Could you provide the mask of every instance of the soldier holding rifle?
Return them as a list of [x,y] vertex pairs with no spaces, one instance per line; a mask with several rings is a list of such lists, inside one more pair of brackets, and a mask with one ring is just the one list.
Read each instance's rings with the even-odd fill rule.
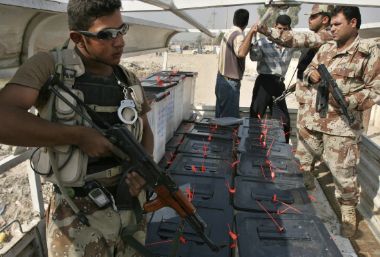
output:
[[[312,121],[298,132],[308,147],[306,149],[313,153],[323,153],[323,158],[333,175],[335,186],[335,195],[340,205],[342,216],[341,235],[347,237],[353,237],[357,229],[356,218],[356,206],[358,202],[359,194],[356,166],[359,160],[359,144],[362,131],[362,113],[380,101],[380,44],[372,39],[367,40],[360,38],[358,33],[361,23],[361,15],[358,7],[346,6],[338,6],[332,11],[331,30],[334,39],[321,47],[304,73],[304,81],[309,83],[311,92],[313,96],[313,107],[317,103],[317,89],[321,82],[321,75],[318,71],[318,66],[324,64],[336,83],[343,96],[343,106],[340,106],[332,95],[328,92],[327,110],[323,115],[312,108],[305,112],[303,119]],[[344,115],[343,107],[347,108],[348,114]],[[348,117],[352,117],[349,122]]]

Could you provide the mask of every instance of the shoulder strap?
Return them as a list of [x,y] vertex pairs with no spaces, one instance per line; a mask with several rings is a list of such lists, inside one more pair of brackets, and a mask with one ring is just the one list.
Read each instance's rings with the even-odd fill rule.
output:
[[124,80],[128,86],[137,85],[135,84],[140,84],[139,80],[138,79],[133,72],[130,71],[124,67],[120,65],[116,65],[118,66],[115,66],[114,71],[118,77]]
[[83,63],[81,59],[77,53],[72,49],[68,49],[68,41],[66,41],[63,46],[56,48],[52,50],[52,54],[54,58],[55,64],[55,75],[59,77],[60,81],[63,81],[67,87],[72,88],[75,82],[75,78],[80,76],[85,73],[85,68]]
[[63,45],[59,47],[57,47],[52,50],[51,51],[53,55],[55,63],[55,72],[56,74],[60,74],[60,79],[63,80],[63,72],[64,65],[62,55],[62,51],[68,48],[68,46],[70,39],[67,39]]

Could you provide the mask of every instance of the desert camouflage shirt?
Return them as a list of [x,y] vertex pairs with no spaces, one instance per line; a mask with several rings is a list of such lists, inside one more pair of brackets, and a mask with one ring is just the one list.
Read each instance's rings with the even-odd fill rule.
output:
[[[269,28],[264,22],[259,22],[258,27],[258,32],[259,32],[267,37],[272,41],[282,46],[293,48],[318,48],[322,45],[328,41],[332,40],[332,36],[329,29],[323,29],[317,32],[309,31],[299,32],[288,30],[290,31],[281,31],[277,29],[273,28]],[[272,17],[275,12],[275,8],[269,8],[268,11]]]
[[[329,28],[324,28],[317,32],[309,31],[298,32],[294,31],[281,31],[275,28],[270,28],[266,25],[265,21],[258,23],[258,31],[264,35],[270,40],[281,46],[292,48],[305,48],[301,51],[306,51],[311,48],[315,49],[316,52],[320,47],[327,42],[332,40],[332,36],[331,32]],[[310,90],[304,82],[298,80],[295,93],[297,100],[300,104],[311,104],[312,100],[312,94]],[[273,16],[276,12],[276,8],[268,8],[269,16]],[[313,108],[312,106],[307,108]]]
[[[315,113],[315,108],[312,108],[305,112],[303,118],[306,122],[305,127],[332,135],[345,136],[357,136],[361,133],[362,123],[362,112],[376,104],[380,103],[380,41],[378,38],[374,39],[362,39],[358,36],[350,46],[342,51],[338,51],[335,41],[330,41],[322,46],[304,73],[304,81],[309,81],[309,77],[312,71],[316,69],[319,64],[325,64],[327,68],[348,101],[348,107],[350,112],[354,115],[356,120],[355,124],[351,128],[339,108],[334,107],[329,104],[326,118],[320,118],[319,113]],[[316,89],[318,84],[314,84],[310,88],[313,96],[312,105],[314,107],[316,99]]]
[[328,41],[332,40],[332,36],[329,29],[323,29],[317,32],[309,31],[281,31],[275,28],[270,28],[263,24],[258,25],[258,31],[267,37],[272,41],[280,45],[291,48],[318,48],[322,45]]

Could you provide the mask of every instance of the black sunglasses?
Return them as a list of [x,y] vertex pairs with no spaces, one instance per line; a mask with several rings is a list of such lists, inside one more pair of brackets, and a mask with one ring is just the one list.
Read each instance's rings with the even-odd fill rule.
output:
[[118,29],[110,28],[104,29],[96,33],[91,32],[87,31],[77,31],[81,34],[85,36],[90,37],[96,38],[102,40],[109,40],[117,38],[118,35],[125,35],[129,29],[129,25],[127,23],[123,23],[123,25]]

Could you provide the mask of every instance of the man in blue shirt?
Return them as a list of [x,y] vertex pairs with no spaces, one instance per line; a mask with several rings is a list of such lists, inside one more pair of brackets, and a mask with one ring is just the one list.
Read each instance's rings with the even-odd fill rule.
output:
[[[280,46],[275,43],[270,41],[266,38],[262,38],[257,41],[255,39],[251,46],[250,55],[250,59],[253,61],[257,61],[257,71],[259,74],[255,82],[250,109],[250,116],[256,118],[264,115],[268,106],[273,110],[273,99],[281,95],[285,89],[284,78],[293,55],[294,49],[286,48]],[[284,125],[284,132],[286,137],[286,141],[289,142],[290,132],[290,119],[287,106],[285,100],[281,100],[275,107],[280,112],[274,118],[280,118]],[[279,30],[286,31],[290,30],[291,18],[287,15],[280,15],[276,20],[275,28]]]

